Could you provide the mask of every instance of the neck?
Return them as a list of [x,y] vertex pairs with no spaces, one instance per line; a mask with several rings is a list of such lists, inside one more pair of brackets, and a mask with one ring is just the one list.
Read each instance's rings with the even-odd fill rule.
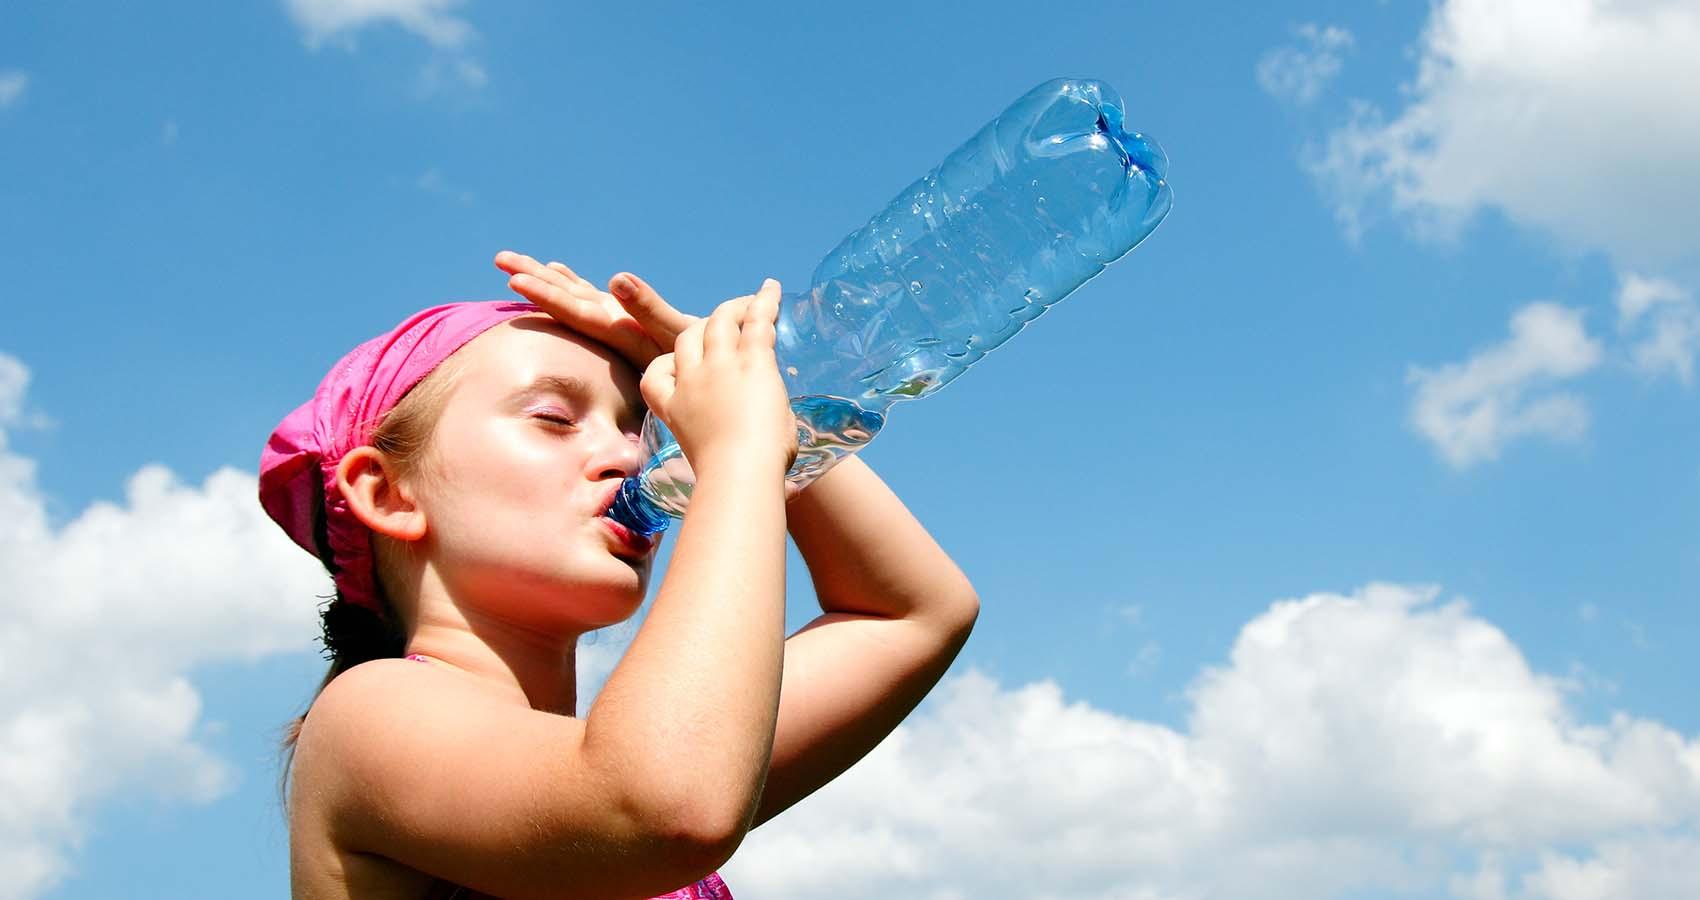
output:
[[422,610],[407,642],[407,653],[423,655],[461,670],[521,699],[531,708],[571,716],[576,714],[576,645],[579,634],[544,633],[507,622],[466,614],[452,604],[433,604]]

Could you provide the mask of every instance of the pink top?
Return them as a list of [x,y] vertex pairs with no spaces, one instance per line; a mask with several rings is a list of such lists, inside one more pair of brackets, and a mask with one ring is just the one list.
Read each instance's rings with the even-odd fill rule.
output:
[[[651,900],[733,900],[733,895],[718,873],[712,873],[699,882],[658,896]],[[427,900],[474,900],[487,896],[472,892],[464,887],[443,883],[428,895]],[[409,654],[406,659],[428,664],[428,658],[417,654]]]
[[[733,900],[732,895],[720,876],[716,873],[692,885],[658,896],[652,900]],[[487,896],[474,893],[462,887],[443,884],[429,894],[427,900],[478,900]]]

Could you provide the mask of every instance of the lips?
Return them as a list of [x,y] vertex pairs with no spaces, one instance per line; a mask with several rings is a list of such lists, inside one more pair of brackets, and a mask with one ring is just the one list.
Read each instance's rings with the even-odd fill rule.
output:
[[636,533],[610,518],[603,516],[599,519],[615,540],[625,555],[640,557],[647,555],[653,545],[653,539]]
[[647,555],[654,545],[655,540],[653,536],[644,536],[628,528],[607,515],[617,497],[623,482],[616,482],[606,493],[599,506],[596,515],[617,543],[620,555],[641,557]]

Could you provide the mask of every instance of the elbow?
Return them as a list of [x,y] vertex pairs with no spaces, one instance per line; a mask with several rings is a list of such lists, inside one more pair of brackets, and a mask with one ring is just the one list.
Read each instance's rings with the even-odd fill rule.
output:
[[670,798],[645,804],[641,829],[689,881],[699,880],[725,863],[740,846],[749,829],[753,804],[737,805],[726,801],[728,792],[697,784],[691,789],[682,791]]
[[959,587],[950,593],[950,601],[944,605],[947,612],[946,621],[951,630],[951,636],[960,642],[965,642],[970,634],[977,620],[980,610],[980,601],[978,593],[965,578]]
[[710,869],[728,860],[741,843],[748,831],[752,804],[734,804],[726,802],[726,791],[704,790],[674,806],[666,821],[656,824],[671,841],[687,853],[710,863]]

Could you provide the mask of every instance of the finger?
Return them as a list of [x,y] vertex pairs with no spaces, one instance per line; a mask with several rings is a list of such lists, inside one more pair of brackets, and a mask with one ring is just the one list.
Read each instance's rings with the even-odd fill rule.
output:
[[[555,281],[546,280],[531,274],[522,272],[510,275],[508,285],[513,291],[560,317],[577,320],[579,324],[605,323],[609,316],[595,296],[585,296],[583,292]],[[566,321],[566,324],[573,325],[575,321]]]
[[771,278],[766,280],[745,311],[740,335],[739,346],[742,351],[772,350],[776,337],[776,323],[781,294],[779,283]]
[[674,344],[675,370],[691,371],[701,364],[704,353],[704,333],[709,320],[698,320],[688,327],[678,337]]
[[705,331],[703,348],[705,357],[735,350],[738,344],[740,326],[746,309],[754,297],[746,295],[722,302],[709,317]]
[[546,265],[525,254],[505,250],[497,254],[495,261],[497,268],[512,275],[523,275],[570,291],[577,295],[594,296],[597,292],[593,285],[564,264],[552,261]]
[[564,275],[576,285],[595,291],[596,289],[593,283],[578,274],[565,264],[557,261],[552,261],[546,265],[545,269]]
[[517,290],[521,284],[532,284],[534,290],[540,290],[543,284],[575,296],[590,298],[596,296],[594,288],[586,288],[587,283],[575,280],[569,268],[565,273],[554,267],[562,264],[554,263],[546,266],[523,254],[505,251],[496,257],[497,268],[510,274],[510,286]]
[[652,372],[668,377],[672,377],[676,374],[677,358],[675,353],[659,354],[645,370],[644,375],[648,375]]
[[517,271],[516,267],[524,256],[516,252],[503,249],[496,254],[493,261],[497,268],[510,274]]
[[509,274],[528,273],[534,273],[545,268],[536,259],[528,255],[508,250],[498,252],[494,260],[496,267]]
[[609,291],[620,303],[653,336],[664,345],[684,330],[696,317],[685,314],[673,307],[644,280],[629,272],[621,272],[609,280]]
[[674,353],[658,355],[645,370],[640,380],[640,392],[651,409],[666,410],[676,388],[676,358]]

